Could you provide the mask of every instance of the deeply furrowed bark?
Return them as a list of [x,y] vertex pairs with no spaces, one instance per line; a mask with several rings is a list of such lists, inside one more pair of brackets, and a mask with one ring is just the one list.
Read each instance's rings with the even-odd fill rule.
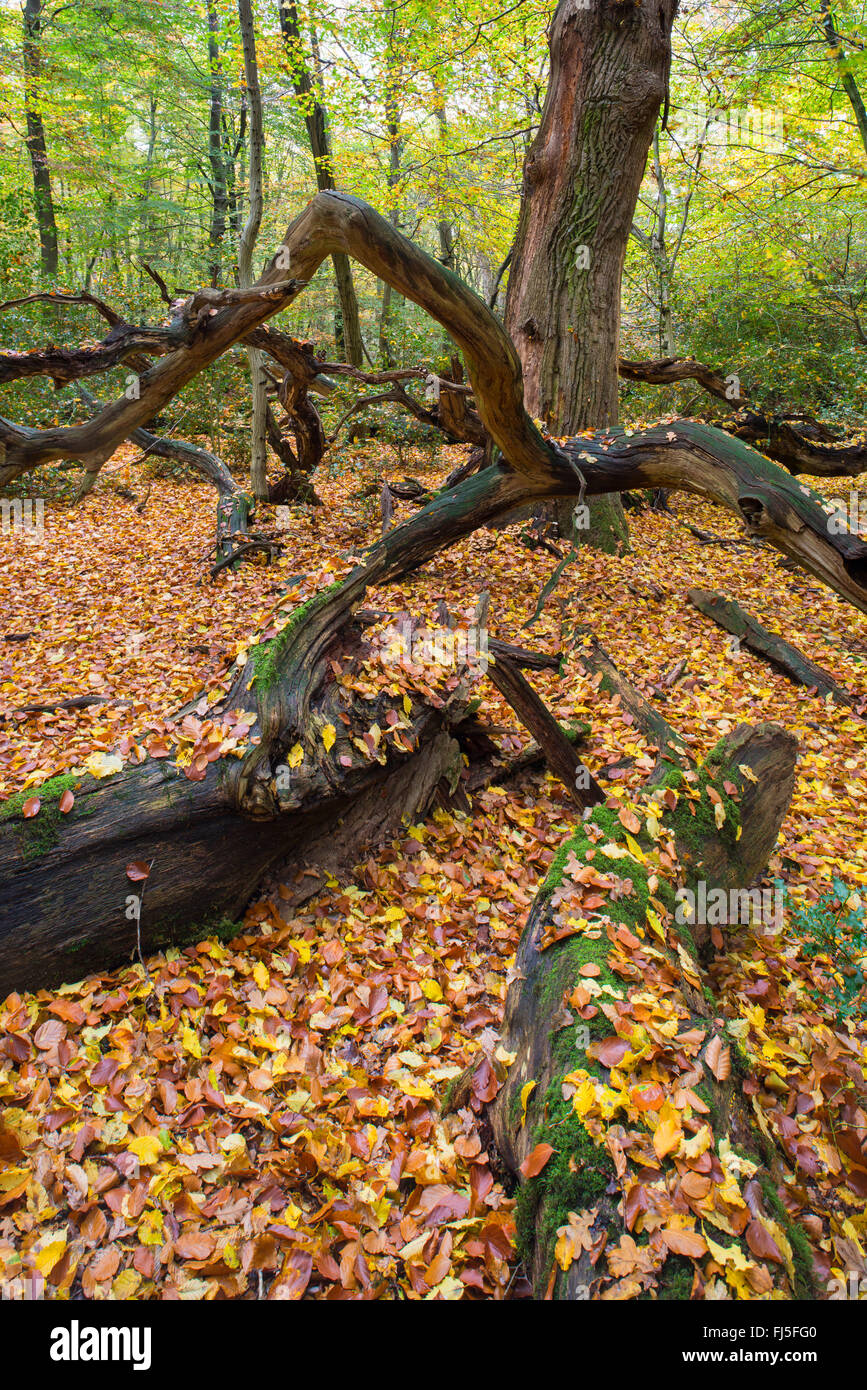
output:
[[626,0],[595,0],[588,6],[576,0],[561,0],[553,20],[550,40],[551,70],[540,128],[525,163],[521,214],[513,252],[505,320],[523,364],[528,409],[562,434],[616,424],[618,417],[618,372],[621,282],[626,248],[653,130],[664,97],[670,58],[670,34],[677,0],[647,6]]

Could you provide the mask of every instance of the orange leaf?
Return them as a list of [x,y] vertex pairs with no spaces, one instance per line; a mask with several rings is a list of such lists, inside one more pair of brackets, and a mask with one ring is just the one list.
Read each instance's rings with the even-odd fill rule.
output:
[[713,1075],[718,1081],[723,1082],[729,1077],[731,1069],[730,1047],[723,1045],[721,1037],[717,1035],[709,1042],[705,1051],[705,1060]]
[[62,795],[59,802],[59,809],[61,813],[65,815],[69,813],[73,807],[75,799],[73,792],[68,789]]
[[543,1142],[537,1144],[521,1165],[519,1170],[523,1177],[528,1179],[537,1176],[544,1168],[549,1161],[554,1152],[553,1146]]
[[659,1233],[667,1248],[673,1253],[693,1258],[697,1258],[705,1254],[708,1248],[704,1237],[697,1231],[674,1229],[664,1230]]
[[181,1235],[174,1243],[174,1252],[183,1259],[206,1260],[214,1250],[216,1242],[213,1236],[203,1232],[192,1231]]
[[38,797],[34,796],[27,799],[22,806],[22,816],[25,818],[32,818],[37,815],[41,807],[41,803]]
[[126,875],[131,881],[136,882],[145,880],[149,877],[150,866],[143,861],[134,861],[126,867]]
[[589,1056],[601,1062],[605,1067],[610,1068],[617,1066],[629,1050],[629,1043],[625,1040],[616,1036],[591,1044],[587,1051]]
[[745,1236],[747,1244],[752,1253],[759,1258],[771,1260],[780,1264],[784,1263],[783,1257],[775,1241],[762,1223],[757,1220],[752,1220],[746,1229]]

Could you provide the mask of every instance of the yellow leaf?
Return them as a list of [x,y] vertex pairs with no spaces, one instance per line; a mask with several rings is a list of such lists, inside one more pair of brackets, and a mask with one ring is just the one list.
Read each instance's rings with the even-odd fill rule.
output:
[[537,1080],[532,1080],[523,1086],[520,1093],[521,1107],[521,1126],[524,1126],[526,1119],[526,1110],[529,1097],[537,1085]]
[[198,1036],[190,1027],[183,1029],[182,1042],[183,1049],[191,1055],[199,1059],[202,1057],[201,1049]]
[[332,724],[328,724],[324,726],[322,733],[322,740],[326,751],[330,751],[336,740],[336,730]]
[[54,1266],[65,1253],[67,1246],[67,1241],[65,1237],[51,1242],[38,1252],[35,1257],[35,1263],[40,1273],[45,1277],[49,1275]]
[[155,1164],[163,1152],[161,1143],[156,1135],[143,1135],[131,1139],[127,1146],[139,1159],[141,1163],[147,1166]]
[[143,1217],[138,1226],[137,1231],[139,1240],[142,1244],[154,1246],[162,1245],[164,1239],[163,1216],[159,1210],[149,1210]]
[[287,762],[290,768],[297,768],[303,760],[304,751],[301,743],[296,743],[287,756]]
[[136,1270],[129,1268],[122,1271],[115,1279],[112,1284],[112,1297],[119,1301],[127,1301],[133,1299],[142,1281],[142,1277]]
[[426,980],[421,983],[421,990],[427,999],[434,1002],[442,1000],[442,989],[438,982],[431,980]]
[[260,960],[254,965],[252,973],[255,981],[261,990],[266,990],[270,984],[270,976],[268,970]]
[[399,1089],[409,1097],[431,1099],[435,1096],[433,1090],[427,1082],[421,1079],[416,1080],[411,1077],[403,1077],[395,1076],[395,1081]]
[[117,756],[100,752],[93,754],[85,760],[84,766],[94,778],[99,779],[109,776],[123,769],[123,761]]
[[664,942],[665,936],[661,923],[658,916],[652,909],[648,908],[646,912],[646,919],[648,924],[655,934]]
[[647,862],[645,855],[636,841],[630,834],[625,833],[624,838],[628,849],[631,856],[643,864]]
[[746,1271],[753,1267],[753,1262],[746,1259],[737,1245],[726,1247],[717,1244],[704,1232],[709,1251],[715,1261],[722,1267],[730,1265],[736,1270]]
[[659,1113],[659,1122],[653,1136],[653,1145],[655,1153],[660,1160],[670,1153],[679,1148],[683,1138],[683,1134],[678,1114],[670,1102],[665,1102]]

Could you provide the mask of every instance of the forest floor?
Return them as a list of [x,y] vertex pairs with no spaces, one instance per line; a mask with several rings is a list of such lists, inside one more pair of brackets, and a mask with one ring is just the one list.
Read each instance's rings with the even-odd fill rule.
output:
[[[251,907],[242,926],[182,951],[171,950],[106,974],[0,1003],[0,1281],[37,1271],[55,1298],[514,1298],[529,1292],[515,1248],[513,1205],[471,1110],[443,1114],[446,1084],[482,1053],[494,1053],[513,953],[537,886],[577,815],[560,783],[541,772],[480,792],[468,813],[438,811],[292,915],[277,883]],[[339,556],[377,537],[379,501],[351,496],[376,475],[438,481],[454,459],[435,467],[419,450],[398,461],[379,444],[342,455],[343,473],[316,481],[325,508],[294,508],[281,563],[208,576],[215,507],[209,488],[157,478],[142,512],[112,489],[127,476],[123,453],[81,507],[46,503],[45,536],[10,546],[0,577],[0,796],[6,797],[94,759],[188,755],[198,734],[172,725],[170,713],[204,687],[218,694],[254,632],[267,624],[285,575],[308,575],[295,589],[299,602],[346,570]],[[519,544],[517,527],[475,533],[402,585],[369,594],[370,605],[434,618],[438,599],[468,618],[482,589],[491,591],[490,634],[541,650],[570,652],[574,625],[586,623],[624,673],[683,735],[698,759],[740,721],[779,720],[800,739],[797,789],[765,881],[783,880],[795,905],[817,900],[838,879],[867,890],[867,722],[795,686],[731,641],[687,603],[690,586],[719,587],[860,695],[867,671],[867,619],[766,548],[702,544],[671,515],[630,512],[632,550],[618,558],[582,550],[529,632],[523,628],[556,561]],[[867,1027],[837,1017],[827,989],[827,961],[806,958],[788,907],[781,932],[729,928],[710,970],[720,1009],[750,1060],[749,1094],[792,1165],[785,1201],[809,1234],[820,1284],[848,1269],[867,1275],[867,1158],[850,1133],[866,1134]],[[593,687],[569,658],[565,673],[530,677],[560,721],[591,724],[582,755],[592,771],[630,756],[634,769],[611,787],[626,805],[640,780],[644,742],[615,702]],[[724,512],[690,498],[672,498],[677,517],[730,540],[740,533]],[[515,729],[500,742],[515,753],[528,739],[489,682],[481,677],[482,717]],[[19,706],[93,693],[130,704],[21,717]],[[744,1282],[726,1271],[714,1296],[738,1296]]]

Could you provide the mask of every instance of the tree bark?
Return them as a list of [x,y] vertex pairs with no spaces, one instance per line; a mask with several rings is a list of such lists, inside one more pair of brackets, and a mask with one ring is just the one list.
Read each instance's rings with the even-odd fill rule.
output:
[[550,77],[540,127],[525,162],[521,210],[506,301],[506,325],[523,363],[527,408],[561,434],[614,425],[618,419],[618,371],[621,282],[625,252],[654,126],[665,94],[676,0],[650,6],[630,0],[592,0],[588,8],[577,0],[560,0],[553,21],[550,40]]
[[208,140],[208,153],[212,207],[209,235],[210,264],[209,268],[210,284],[216,288],[221,276],[221,252],[227,224],[229,198],[227,168],[224,148],[223,113],[224,79],[218,39],[220,23],[214,0],[208,0],[208,59],[210,75]]
[[[239,285],[244,289],[253,284],[252,257],[261,224],[263,209],[263,180],[264,132],[261,95],[251,0],[237,0],[244,56],[245,76],[250,115],[249,154],[249,205],[248,216],[241,235],[238,252]],[[262,356],[258,349],[250,347],[248,351],[251,386],[251,488],[255,498],[264,500],[268,498],[267,464],[267,398]]]
[[[317,186],[320,192],[335,189],[334,157],[330,141],[326,109],[323,102],[318,99],[304,55],[301,31],[297,7],[293,0],[278,0],[279,17],[284,47],[298,104],[304,119],[314,163]],[[339,321],[336,325],[338,352],[343,351],[346,361],[357,368],[363,364],[363,342],[361,333],[358,303],[349,256],[338,252],[331,257],[339,303]]]
[[[549,82],[539,130],[525,160],[521,205],[506,302],[506,325],[522,361],[527,409],[559,435],[615,426],[620,412],[618,370],[622,276],[627,244],[653,132],[665,92],[670,60],[670,34],[678,0],[647,6],[631,0],[560,0],[551,27]],[[586,542],[612,552],[629,532],[620,499],[591,506]],[[571,532],[571,508],[563,504],[556,513],[562,535]]]
[[40,242],[41,271],[45,278],[55,278],[58,270],[58,241],[50,169],[41,104],[40,90],[42,63],[42,0],[25,0],[22,10],[24,31],[23,44],[23,62],[25,78],[25,109],[27,133],[26,142],[31,165],[34,194],[34,205]]
[[794,474],[817,476],[858,476],[867,469],[867,444],[836,440],[833,431],[806,416],[776,417],[752,407],[736,373],[725,376],[714,368],[691,359],[667,357],[656,360],[637,361],[619,358],[619,373],[624,379],[660,385],[694,379],[710,394],[730,405],[742,405],[731,418],[720,422],[720,427],[751,444],[759,445],[764,454],[782,464]]

